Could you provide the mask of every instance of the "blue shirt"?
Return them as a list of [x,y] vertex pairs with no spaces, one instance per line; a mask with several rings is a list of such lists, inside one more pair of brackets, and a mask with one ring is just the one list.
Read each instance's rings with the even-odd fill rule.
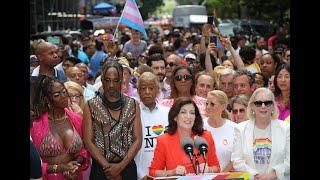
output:
[[102,51],[96,51],[94,55],[91,57],[90,64],[90,69],[93,76],[94,78],[100,69],[101,65],[101,64],[107,56],[104,52],[105,51],[100,50]]
[[[78,51],[78,57],[77,58],[81,60],[83,63],[88,64],[89,64],[89,59],[87,55],[83,51],[79,50]],[[72,53],[71,48],[68,52],[68,53],[70,57],[74,57],[74,55]]]

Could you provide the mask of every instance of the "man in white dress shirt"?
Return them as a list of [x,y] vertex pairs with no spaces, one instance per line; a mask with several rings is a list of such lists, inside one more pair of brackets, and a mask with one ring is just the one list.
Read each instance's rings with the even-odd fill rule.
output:
[[159,82],[157,76],[150,72],[144,72],[140,77],[138,81],[138,91],[141,101],[140,105],[141,113],[141,120],[143,136],[142,144],[141,148],[135,158],[135,160],[137,167],[138,179],[146,179],[148,172],[149,167],[153,158],[154,150],[156,146],[156,137],[164,133],[165,128],[168,124],[168,118],[169,108],[162,106],[156,102],[156,98],[160,91],[160,87]]

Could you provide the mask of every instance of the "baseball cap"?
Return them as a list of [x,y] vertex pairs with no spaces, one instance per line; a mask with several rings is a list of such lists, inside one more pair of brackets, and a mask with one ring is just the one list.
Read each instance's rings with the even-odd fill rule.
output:
[[195,61],[196,60],[196,56],[192,53],[187,54],[184,58],[186,61],[190,62],[191,61]]

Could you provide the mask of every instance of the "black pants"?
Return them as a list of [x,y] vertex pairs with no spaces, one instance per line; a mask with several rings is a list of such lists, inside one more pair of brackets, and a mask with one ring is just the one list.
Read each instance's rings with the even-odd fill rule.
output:
[[[106,180],[107,178],[105,175],[105,174],[102,167],[100,165],[96,160],[92,159],[92,164],[90,176],[90,180]],[[137,179],[137,169],[136,164],[134,160],[132,160],[121,173],[122,179],[125,180],[133,180]]]

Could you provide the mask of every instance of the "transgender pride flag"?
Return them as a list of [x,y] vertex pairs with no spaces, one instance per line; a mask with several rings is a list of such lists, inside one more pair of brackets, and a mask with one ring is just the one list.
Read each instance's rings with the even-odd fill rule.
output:
[[135,0],[127,0],[123,11],[120,19],[120,23],[130,27],[142,33],[147,40],[147,35],[144,27],[144,23],[143,21],[140,13]]

